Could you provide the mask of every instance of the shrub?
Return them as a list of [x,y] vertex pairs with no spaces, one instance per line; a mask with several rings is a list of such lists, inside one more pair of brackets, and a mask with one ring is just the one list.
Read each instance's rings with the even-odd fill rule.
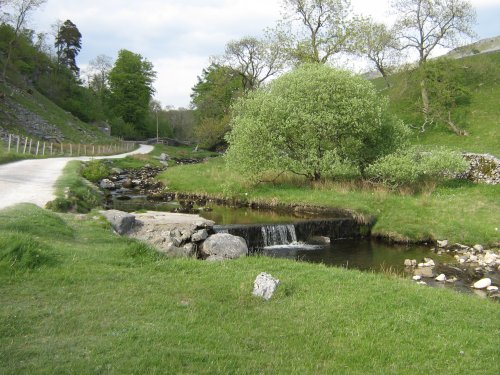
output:
[[92,182],[97,182],[102,179],[106,177],[111,173],[109,167],[99,160],[92,160],[87,162],[82,171],[82,176],[88,180]]
[[353,165],[363,174],[365,167],[378,158],[392,152],[406,141],[408,129],[401,123],[388,115],[386,99],[379,96],[370,82],[349,72],[336,70],[320,64],[305,64],[299,68],[276,79],[268,87],[251,92],[248,96],[237,101],[233,109],[232,129],[226,138],[230,146],[225,157],[229,166],[246,176],[255,179],[269,172],[278,173],[286,171],[301,175],[311,180],[316,180],[333,174],[333,167],[341,163]]
[[384,184],[392,188],[415,185],[428,181],[436,181],[452,177],[466,170],[468,163],[459,153],[450,151],[443,148],[429,151],[425,151],[417,147],[413,147],[409,149],[388,155],[378,160],[368,167],[366,171],[367,176],[373,180]]

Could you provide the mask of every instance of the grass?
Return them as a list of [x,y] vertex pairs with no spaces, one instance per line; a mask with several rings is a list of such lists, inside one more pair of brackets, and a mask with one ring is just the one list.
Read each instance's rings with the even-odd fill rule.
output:
[[[50,255],[58,262],[24,270],[15,269],[0,259],[0,373],[5,374],[52,374],[56,373],[115,374],[142,373],[208,374],[303,373],[326,374],[411,374],[415,373],[480,374],[498,374],[500,367],[494,359],[498,356],[500,311],[498,305],[489,301],[449,291],[418,286],[409,281],[387,276],[284,260],[256,257],[221,263],[208,263],[191,259],[171,260],[157,257],[147,248],[133,241],[115,236],[103,222],[90,216],[60,215],[48,212],[31,205],[24,205],[0,211],[0,237],[12,231],[32,236],[42,244],[50,243]],[[263,270],[282,280],[273,300],[266,302],[251,296],[253,280]],[[34,220],[34,226],[25,226]]]
[[82,164],[80,161],[70,161],[65,167],[61,176],[56,182],[56,199],[47,203],[47,208],[51,209],[58,212],[68,212],[68,211],[84,213],[88,212],[93,208],[100,206],[102,199],[101,194],[97,188],[81,176]]
[[[465,152],[490,153],[500,157],[500,83],[500,52],[488,54],[472,56],[460,60],[463,65],[481,72],[478,76],[479,81],[473,80],[466,85],[471,94],[471,102],[468,107],[459,109],[461,116],[458,126],[468,132],[469,136],[457,136],[442,124],[429,125],[424,133],[414,130],[413,144],[432,146],[444,146],[450,149]],[[416,127],[420,120],[416,118],[414,113],[415,103],[406,99],[404,93],[405,79],[400,73],[389,77],[392,85],[391,89],[386,89],[384,82],[380,77],[372,81],[382,92],[390,98],[390,107],[391,111],[406,122]]]
[[376,222],[372,233],[376,236],[387,237],[400,241],[423,241],[440,239],[471,244],[479,243],[491,245],[500,243],[500,202],[498,198],[500,187],[453,181],[436,186],[432,186],[418,194],[410,194],[394,193],[382,188],[366,187],[362,188],[350,182],[335,182],[314,185],[291,183],[264,184],[252,187],[244,184],[239,177],[227,170],[221,157],[202,164],[172,167],[158,176],[171,190],[221,197],[232,197],[251,202],[264,202],[272,204],[300,204],[347,209],[376,217]]

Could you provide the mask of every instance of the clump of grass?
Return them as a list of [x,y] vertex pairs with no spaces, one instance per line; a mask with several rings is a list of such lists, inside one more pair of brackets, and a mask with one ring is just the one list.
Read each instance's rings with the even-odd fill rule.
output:
[[[72,212],[87,213],[92,209],[101,205],[102,201],[102,196],[97,188],[81,177],[81,163],[78,161],[72,161],[64,168],[62,176],[56,181],[56,192],[57,198],[46,205],[47,208],[57,212]],[[101,168],[100,166],[92,166],[90,175],[95,177],[99,175]]]
[[10,267],[19,270],[34,269],[49,264],[53,264],[54,260],[50,253],[52,249],[51,247],[29,235],[19,232],[0,232],[0,262],[5,263]]

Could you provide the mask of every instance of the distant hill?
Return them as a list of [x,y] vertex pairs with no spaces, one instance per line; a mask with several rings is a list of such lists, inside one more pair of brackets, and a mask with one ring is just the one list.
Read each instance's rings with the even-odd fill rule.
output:
[[500,36],[495,37],[483,39],[473,43],[464,46],[458,47],[452,50],[445,55],[446,57],[455,58],[461,58],[478,54],[489,53],[494,52],[500,50]]

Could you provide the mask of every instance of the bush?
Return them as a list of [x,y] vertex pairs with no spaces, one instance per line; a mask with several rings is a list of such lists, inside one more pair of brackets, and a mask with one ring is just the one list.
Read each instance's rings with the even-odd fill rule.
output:
[[410,186],[422,183],[426,181],[437,181],[454,176],[465,171],[468,164],[464,158],[457,152],[452,152],[442,148],[429,151],[425,151],[417,147],[412,148],[392,154],[386,156],[378,160],[367,168],[366,173],[368,177],[375,181],[380,182],[392,188],[397,188],[403,186]]
[[82,176],[88,180],[95,183],[104,178],[110,175],[110,171],[109,167],[99,160],[92,160],[87,162],[84,167],[82,171]]
[[349,72],[336,70],[320,64],[306,64],[293,71],[284,75],[274,81],[266,88],[251,92],[248,96],[237,101],[233,109],[232,129],[226,138],[230,146],[226,155],[226,159],[230,167],[251,178],[257,179],[265,173],[286,171],[301,175],[311,180],[316,180],[333,174],[333,167],[341,163],[355,166],[362,175],[366,166],[378,158],[392,152],[404,143],[408,134],[407,127],[387,114],[387,100],[379,96],[370,82]]

